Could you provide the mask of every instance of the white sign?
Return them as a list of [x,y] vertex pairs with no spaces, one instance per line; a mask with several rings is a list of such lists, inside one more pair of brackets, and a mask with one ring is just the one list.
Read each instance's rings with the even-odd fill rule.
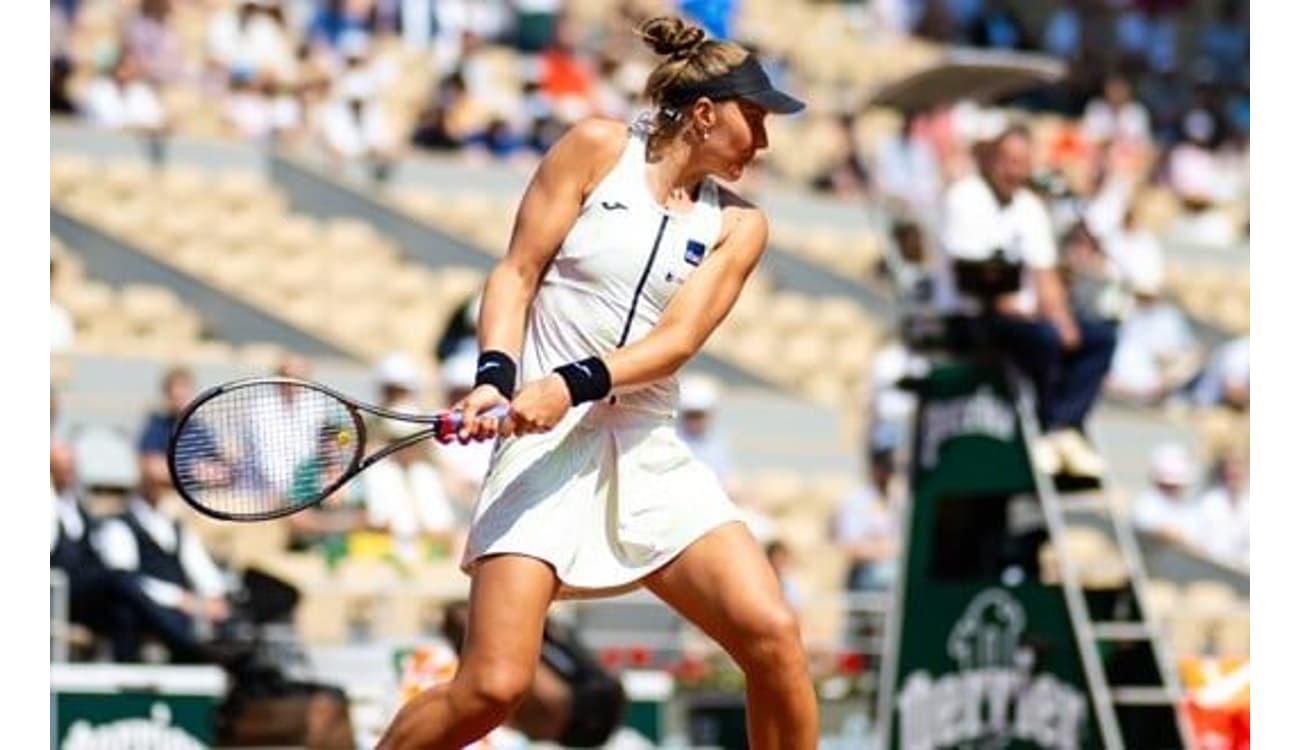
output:
[[96,725],[83,721],[73,723],[61,745],[61,750],[205,750],[206,746],[181,728],[171,725],[171,711],[165,703],[154,703],[150,718],[128,718]]
[[982,386],[973,395],[933,402],[926,405],[923,416],[924,424],[922,431],[921,462],[924,467],[931,468],[937,464],[939,447],[950,438],[958,436],[977,435],[989,437],[1002,441],[1011,441],[1015,434],[1015,414],[1006,401],[1000,398],[987,386]]
[[931,750],[979,740],[981,749],[1004,747],[1014,739],[1032,742],[1043,748],[1073,750],[1078,747],[1088,704],[1081,691],[1049,674],[1032,675],[1034,660],[1032,651],[1020,645],[1026,622],[1024,607],[1004,590],[993,587],[976,596],[951,631],[947,645],[948,653],[958,665],[958,671],[935,678],[922,669],[908,675],[897,700],[900,717],[900,747],[904,750]]

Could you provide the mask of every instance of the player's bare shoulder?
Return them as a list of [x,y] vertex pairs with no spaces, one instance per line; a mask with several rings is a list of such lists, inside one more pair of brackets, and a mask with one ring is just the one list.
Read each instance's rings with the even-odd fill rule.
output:
[[719,204],[722,210],[722,225],[719,237],[719,244],[726,243],[731,236],[738,235],[755,238],[759,246],[757,251],[761,252],[766,243],[768,228],[768,220],[762,209],[727,188],[719,186]]
[[561,163],[564,167],[588,173],[589,181],[596,181],[616,163],[626,146],[629,135],[627,125],[616,120],[600,117],[586,117],[570,127],[552,147],[548,157]]

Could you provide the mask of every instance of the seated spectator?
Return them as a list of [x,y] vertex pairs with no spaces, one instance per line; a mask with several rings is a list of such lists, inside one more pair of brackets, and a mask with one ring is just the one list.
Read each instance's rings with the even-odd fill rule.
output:
[[715,426],[715,412],[720,396],[719,386],[712,378],[700,375],[686,375],[680,381],[678,435],[688,446],[697,458],[707,465],[727,485],[733,478],[733,465],[730,449],[725,437]]
[[[437,466],[457,515],[458,523],[468,526],[495,447],[493,441],[473,441],[463,444],[453,441],[446,444],[438,443],[434,445]],[[460,350],[442,363],[441,374],[445,404],[453,404],[466,397],[473,390],[477,369],[476,345],[473,350]]]
[[1117,348],[1105,386],[1109,396],[1150,406],[1159,403],[1185,386],[1200,368],[1202,357],[1201,349],[1183,313],[1173,304],[1163,299],[1160,268],[1149,265],[1144,269],[1136,265],[1130,267],[1129,286],[1133,296],[1133,307],[1120,326]]
[[208,22],[206,42],[209,58],[231,79],[258,80],[264,79],[283,80],[292,78],[296,67],[296,58],[280,0],[239,0],[211,15]]
[[[428,556],[428,543],[442,551],[442,556],[458,555],[466,532],[466,526],[457,524],[456,515],[433,460],[429,443],[425,441],[404,448],[370,467],[362,476],[367,526],[391,533],[396,555],[409,563]],[[422,429],[421,425],[388,420],[382,422],[379,437],[386,442],[396,442]]]
[[815,190],[827,192],[839,198],[850,199],[864,195],[868,189],[869,180],[868,169],[860,154],[852,132],[852,116],[845,114],[833,119],[837,145],[832,151],[829,161],[812,180],[812,186]]
[[96,78],[89,84],[81,104],[81,110],[92,124],[100,128],[146,133],[158,133],[166,127],[165,115],[161,102],[152,85],[148,82],[138,59],[129,51],[120,55],[109,72]]
[[343,160],[365,159],[381,163],[388,163],[396,156],[398,137],[380,99],[380,74],[369,62],[369,42],[362,36],[346,36],[341,50],[346,64],[336,79],[333,94],[319,115],[319,125],[324,144],[332,155]]
[[140,482],[123,515],[105,520],[94,533],[93,544],[108,569],[119,572],[124,586],[117,594],[130,602],[130,614],[139,619],[130,633],[136,640],[124,646],[122,660],[138,661],[141,636],[150,635],[160,638],[168,648],[173,661],[212,661],[210,647],[204,645],[200,627],[211,633],[232,615],[225,577],[202,544],[200,538],[162,511],[160,506],[169,495],[171,484],[165,457],[154,454],[139,455]]
[[751,532],[762,545],[775,538],[777,529],[774,520],[765,512],[752,504],[734,467],[730,446],[725,435],[716,425],[716,411],[721,395],[718,383],[711,377],[699,374],[686,374],[680,380],[679,410],[676,433],[696,457],[713,471],[728,494],[736,504]]
[[1131,87],[1126,79],[1118,75],[1111,75],[1106,79],[1101,97],[1089,101],[1083,116],[1082,126],[1084,134],[1094,142],[1102,143],[1114,140],[1148,141],[1150,137],[1149,116],[1144,106],[1133,98]]
[[1062,240],[1062,278],[1068,291],[1070,309],[1077,319],[1115,323],[1124,313],[1124,297],[1119,272],[1102,251],[1100,244],[1084,222],[1078,222],[1068,230]]
[[[1050,220],[1042,201],[1027,188],[1031,165],[1031,143],[1027,129],[1014,125],[1004,131],[978,153],[979,171],[954,183],[945,194],[941,238],[942,248],[951,260],[985,261],[998,257],[1024,266],[1018,291],[994,299],[990,332],[995,342],[1008,353],[1034,386],[1043,439],[1035,448],[1035,459],[1045,473],[1099,477],[1105,468],[1102,458],[1083,436],[1084,422],[1100,392],[1115,345],[1115,326],[1109,322],[1076,318],[1058,267],[1059,260]],[[968,313],[978,310],[978,303],[949,289],[947,304]]]
[[896,576],[900,537],[898,511],[893,484],[894,464],[890,454],[872,453],[867,462],[868,476],[866,481],[841,500],[834,517],[832,539],[848,556],[850,561],[844,587],[850,591],[888,591]]
[[114,604],[115,586],[111,574],[103,564],[90,541],[98,523],[84,510],[77,478],[74,454],[70,446],[56,440],[51,443],[50,466],[52,496],[51,515],[50,567],[61,571],[67,578],[68,620],[111,639],[113,658],[118,661],[133,659],[136,655],[131,624],[121,616]]
[[126,21],[124,32],[125,47],[139,58],[144,75],[154,84],[161,85],[177,81],[185,72],[183,52],[181,39],[169,23],[173,8],[172,0],[141,0],[138,11]]
[[1196,546],[1200,535],[1201,513],[1189,490],[1193,471],[1191,460],[1186,449],[1178,443],[1164,443],[1155,447],[1150,460],[1150,473],[1151,485],[1135,502],[1133,509],[1133,521],[1135,528],[1169,543],[1191,548]]
[[1118,271],[1120,276],[1130,287],[1153,278],[1162,279],[1164,275],[1164,251],[1154,233],[1139,224],[1137,213],[1131,205],[1124,213],[1121,224],[1115,231],[1102,235],[1106,256]]
[[1250,398],[1249,355],[1249,336],[1242,336],[1225,343],[1217,349],[1205,370],[1199,377],[1194,387],[1193,399],[1196,404],[1203,407],[1225,407],[1240,411],[1249,410]]
[[337,49],[350,34],[369,34],[375,32],[376,8],[375,0],[326,0],[315,4],[315,11],[309,21],[305,34],[308,43]]
[[897,458],[900,450],[906,443],[917,402],[916,394],[900,386],[904,378],[914,374],[924,363],[899,340],[890,340],[877,351],[871,361],[867,397],[867,415],[868,431],[865,437],[870,454]]
[[1198,545],[1210,556],[1244,568],[1249,568],[1249,467],[1247,451],[1240,449],[1230,449],[1219,457],[1215,465],[1213,483],[1200,497],[1198,503],[1201,519]]
[[933,270],[924,232],[919,224],[908,220],[900,220],[895,222],[891,230],[897,251],[897,258],[882,262],[881,273],[888,274],[897,289],[900,299],[919,304],[926,304],[931,301],[934,290]]
[[148,414],[137,443],[137,452],[143,455],[165,455],[172,432],[181,413],[195,397],[195,386],[193,374],[190,369],[184,366],[174,366],[165,371],[161,383],[163,402],[160,408]]
[[[75,324],[69,312],[51,296],[50,305],[50,354],[57,354],[66,353],[72,349],[75,343]],[[55,281],[57,258],[51,258],[51,284]]]

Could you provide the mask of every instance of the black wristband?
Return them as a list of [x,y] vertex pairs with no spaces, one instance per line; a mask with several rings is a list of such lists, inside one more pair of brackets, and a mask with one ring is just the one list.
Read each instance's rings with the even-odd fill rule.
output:
[[598,356],[566,364],[553,370],[564,379],[569,391],[571,404],[575,406],[581,403],[602,399],[610,393],[612,387],[611,376],[604,362]]
[[513,359],[506,353],[496,350],[483,351],[479,356],[475,383],[475,387],[483,385],[492,385],[507,399],[513,398],[516,380],[516,365]]

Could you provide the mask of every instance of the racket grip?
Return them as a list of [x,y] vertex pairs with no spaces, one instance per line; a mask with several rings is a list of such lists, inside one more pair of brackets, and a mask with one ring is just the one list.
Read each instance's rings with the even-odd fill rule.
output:
[[[509,405],[500,405],[479,414],[480,417],[504,418],[509,412]],[[454,432],[459,430],[461,426],[461,417],[459,413],[453,412],[449,414],[447,431]]]

